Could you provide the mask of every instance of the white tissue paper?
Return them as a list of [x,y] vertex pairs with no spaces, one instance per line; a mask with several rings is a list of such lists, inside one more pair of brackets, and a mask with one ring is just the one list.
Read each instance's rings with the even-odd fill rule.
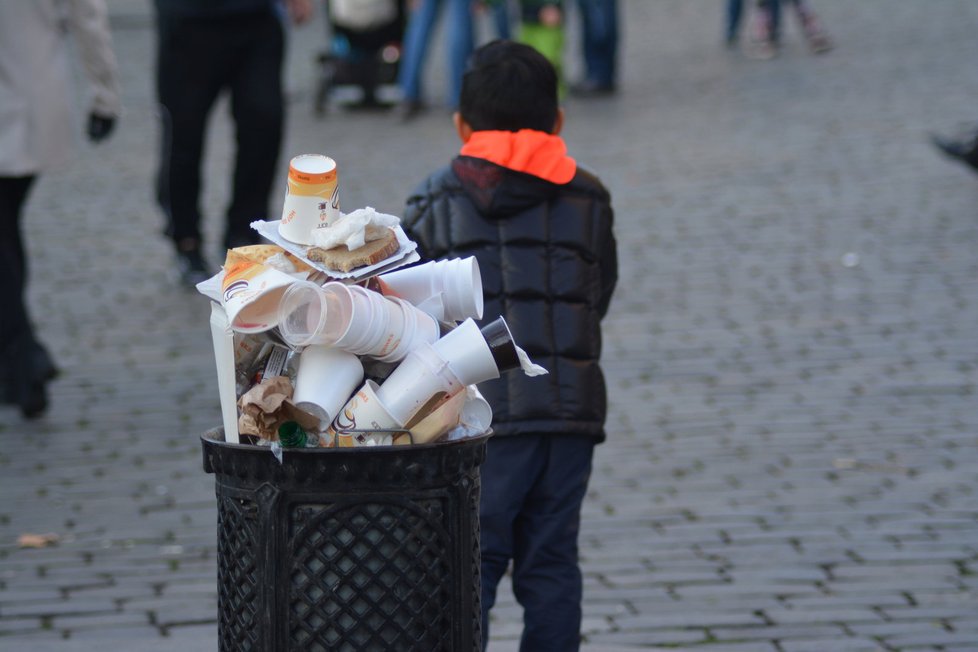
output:
[[516,349],[521,368],[526,376],[533,377],[550,373],[545,368],[532,362],[524,350],[517,346]]
[[400,218],[379,212],[368,206],[342,215],[336,222],[324,228],[316,229],[312,235],[314,245],[326,249],[344,245],[351,251],[365,245],[365,229],[369,225],[388,227],[397,227],[400,223]]

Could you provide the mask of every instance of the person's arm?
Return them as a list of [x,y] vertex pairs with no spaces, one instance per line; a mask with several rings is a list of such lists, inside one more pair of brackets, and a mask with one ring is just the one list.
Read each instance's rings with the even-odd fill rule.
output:
[[115,120],[121,111],[120,87],[117,61],[113,50],[107,10],[104,0],[70,0],[69,5],[68,24],[77,46],[83,69],[90,84],[92,97],[89,111],[88,134],[91,139],[97,141],[106,137],[112,129]]
[[612,296],[618,280],[618,267],[617,246],[613,231],[613,210],[609,202],[604,204],[601,212],[600,223],[601,237],[599,249],[599,264],[601,271],[601,295],[598,307],[599,314],[602,318],[607,314]]

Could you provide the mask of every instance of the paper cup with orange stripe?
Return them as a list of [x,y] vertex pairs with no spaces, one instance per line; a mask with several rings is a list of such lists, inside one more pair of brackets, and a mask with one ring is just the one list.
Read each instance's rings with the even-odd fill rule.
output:
[[338,187],[338,168],[336,162],[330,157],[314,154],[305,154],[292,158],[289,165],[288,183],[279,230],[281,236],[292,242],[308,245],[313,244],[312,234],[316,229],[324,228],[339,219],[340,213]]

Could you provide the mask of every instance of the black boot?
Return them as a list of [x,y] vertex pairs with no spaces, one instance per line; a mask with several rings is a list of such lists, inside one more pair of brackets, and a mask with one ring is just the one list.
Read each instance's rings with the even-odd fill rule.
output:
[[37,418],[46,411],[48,404],[46,384],[57,376],[59,372],[46,349],[32,338],[22,337],[10,345],[3,367],[3,396],[4,402],[18,405],[23,416],[28,419]]

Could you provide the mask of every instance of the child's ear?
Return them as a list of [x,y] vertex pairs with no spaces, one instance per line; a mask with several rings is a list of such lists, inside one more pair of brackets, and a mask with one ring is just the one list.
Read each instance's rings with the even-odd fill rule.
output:
[[554,126],[551,132],[552,135],[559,135],[562,129],[564,122],[564,111],[562,108],[558,108],[557,116],[555,120]]
[[455,112],[453,115],[453,120],[458,136],[463,144],[467,143],[471,137],[473,130],[469,123],[462,118],[460,112]]

